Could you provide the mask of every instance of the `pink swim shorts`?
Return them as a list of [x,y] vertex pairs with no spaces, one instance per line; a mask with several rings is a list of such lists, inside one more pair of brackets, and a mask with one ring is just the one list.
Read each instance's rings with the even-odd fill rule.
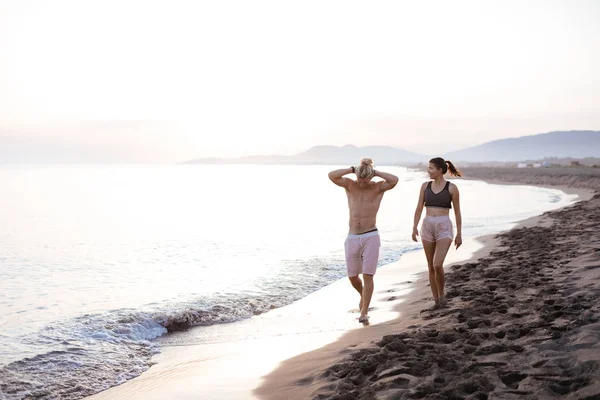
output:
[[447,238],[452,239],[454,238],[453,231],[453,226],[449,216],[440,216],[434,217],[430,216],[426,216],[423,221],[421,227],[420,235],[423,240],[430,242],[435,242],[439,240]]
[[377,230],[360,234],[349,234],[345,242],[345,252],[348,277],[354,277],[360,274],[365,274],[374,275],[376,271],[379,256],[380,244],[380,237]]

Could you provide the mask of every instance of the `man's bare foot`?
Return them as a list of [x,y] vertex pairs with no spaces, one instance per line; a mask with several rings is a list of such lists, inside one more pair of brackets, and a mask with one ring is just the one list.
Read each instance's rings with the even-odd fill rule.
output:
[[358,323],[368,324],[369,320],[368,316],[364,315],[366,316],[361,315],[358,320],[360,322]]

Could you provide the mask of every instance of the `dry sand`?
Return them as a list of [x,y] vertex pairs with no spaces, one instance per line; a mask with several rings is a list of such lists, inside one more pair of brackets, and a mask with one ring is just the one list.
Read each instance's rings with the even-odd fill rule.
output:
[[591,198],[591,191],[600,188],[600,170],[571,175],[572,168],[561,168],[552,174],[547,170],[513,170],[497,176],[498,169],[464,170],[471,177],[488,180],[547,186],[569,187],[571,192],[584,188],[580,193],[587,201],[525,221],[520,227],[494,237],[483,238],[486,245],[469,262],[447,267],[447,292],[450,302],[448,309],[432,312],[422,310],[430,304],[431,295],[425,277],[419,280],[409,299],[400,306],[403,315],[398,319],[347,333],[337,341],[317,350],[297,356],[284,362],[267,376],[255,393],[265,399],[501,399],[551,399],[555,398],[600,399],[600,228],[600,193]]

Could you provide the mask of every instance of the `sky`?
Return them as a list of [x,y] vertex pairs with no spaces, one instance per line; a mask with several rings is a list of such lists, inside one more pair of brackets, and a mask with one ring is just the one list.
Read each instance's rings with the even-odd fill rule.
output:
[[600,2],[592,0],[468,1],[248,1],[56,0],[50,1],[0,0],[0,162],[176,162],[203,157],[233,157],[256,154],[295,154],[315,145],[388,145],[428,154],[454,150],[494,140],[559,130],[600,128]]

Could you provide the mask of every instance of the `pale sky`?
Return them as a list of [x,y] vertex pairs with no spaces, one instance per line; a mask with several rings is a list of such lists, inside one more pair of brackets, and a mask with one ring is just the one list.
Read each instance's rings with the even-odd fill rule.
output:
[[226,157],[253,154],[293,154],[318,144],[390,145],[423,153],[439,153],[496,139],[560,130],[600,128],[600,1],[586,1],[398,1],[380,2],[334,1],[159,1],[144,0],[0,1],[0,158],[8,151],[14,158],[27,147],[32,152],[27,157],[69,162],[85,161],[176,162],[199,157]]

